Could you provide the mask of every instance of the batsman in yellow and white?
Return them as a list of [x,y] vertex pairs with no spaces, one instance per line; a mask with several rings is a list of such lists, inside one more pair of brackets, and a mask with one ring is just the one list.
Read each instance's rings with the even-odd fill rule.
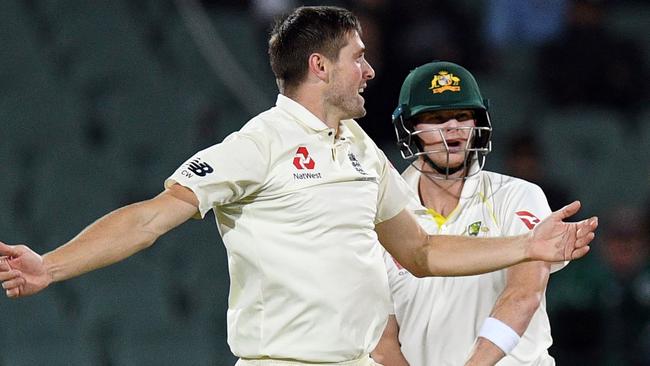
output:
[[[482,97],[476,81],[469,71],[454,63],[438,61],[417,67],[405,79],[393,120],[403,155],[412,164],[401,174],[415,193],[406,207],[429,234],[462,235],[473,237],[492,237],[525,234],[551,213],[544,193],[537,185],[517,178],[483,170],[486,156],[491,150],[492,125],[489,118],[487,101]],[[418,278],[402,267],[397,259],[385,251],[385,262],[392,294],[394,309],[378,347],[373,353],[373,357],[388,366],[469,365],[555,365],[547,350],[552,343],[549,321],[545,308],[545,290],[550,273],[563,267],[567,263],[527,262],[509,268],[474,276]]]

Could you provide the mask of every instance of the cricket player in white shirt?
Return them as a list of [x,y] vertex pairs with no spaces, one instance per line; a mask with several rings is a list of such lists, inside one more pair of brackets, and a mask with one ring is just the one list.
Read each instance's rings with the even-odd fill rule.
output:
[[392,304],[379,241],[401,263],[417,276],[477,274],[532,260],[560,261],[578,258],[586,254],[598,223],[595,217],[575,223],[562,221],[579,210],[577,201],[554,213],[529,234],[500,238],[429,235],[422,230],[410,210],[404,208],[411,191],[354,119],[366,115],[362,93],[375,72],[365,58],[359,20],[347,10],[334,7],[299,7],[276,25],[269,43],[270,64],[277,78],[280,93],[275,106],[251,119],[241,130],[187,160],[165,182],[165,190],[154,198],[120,208],[97,220],[69,242],[42,256],[23,245],[0,244],[0,280],[8,298],[33,295],[49,285],[122,260],[154,243],[158,237],[193,217],[202,217],[212,209],[226,248],[231,279],[227,317],[229,346],[239,360],[236,365],[331,365],[364,366],[376,364],[369,356],[382,334]]
[[[544,194],[538,186],[523,180],[483,170],[486,155],[491,151],[490,137],[492,130],[487,107],[474,78],[464,67],[448,62],[435,61],[416,68],[406,78],[401,89],[398,107],[393,118],[403,156],[412,162],[402,175],[416,194],[407,207],[417,218],[420,224],[429,234],[447,234],[483,237],[515,235],[528,232],[551,212]],[[506,269],[474,276],[416,278],[398,260],[385,251],[385,262],[395,308],[377,348],[372,354],[375,360],[387,366],[497,365],[555,365],[554,361],[547,351],[552,342],[548,317],[545,308],[545,291],[550,272],[565,265],[538,261],[523,263]]]

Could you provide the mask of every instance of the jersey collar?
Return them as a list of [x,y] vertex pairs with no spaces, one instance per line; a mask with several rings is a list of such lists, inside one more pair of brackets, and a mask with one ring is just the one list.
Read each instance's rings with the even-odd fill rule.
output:
[[276,102],[276,106],[293,116],[297,121],[315,131],[321,132],[330,128],[306,108],[297,102],[279,93]]
[[[466,200],[473,196],[478,190],[482,175],[482,172],[466,179],[461,192],[461,197],[457,208],[462,208]],[[401,175],[411,189],[415,192],[419,192],[419,182],[421,174],[411,163]],[[407,207],[411,209],[415,215],[429,214],[428,209],[421,204],[419,199],[414,199]],[[414,163],[419,163],[419,160]]]
[[344,141],[349,141],[354,139],[355,135],[350,126],[353,126],[354,121],[352,120],[343,120],[339,125],[339,137],[338,135],[339,140]]

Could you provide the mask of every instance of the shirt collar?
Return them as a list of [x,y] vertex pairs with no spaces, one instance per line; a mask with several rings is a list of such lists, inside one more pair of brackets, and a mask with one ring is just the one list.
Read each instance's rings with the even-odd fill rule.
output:
[[[467,198],[473,196],[477,191],[483,175],[482,172],[466,179],[465,180],[461,193],[461,197],[459,201],[459,206],[462,206]],[[415,192],[419,192],[419,181],[422,173],[412,165],[411,163],[401,175],[409,187]],[[427,214],[427,208],[422,205],[418,197],[417,201],[412,202],[409,206],[413,213],[418,214]],[[421,163],[418,159],[414,164],[419,164]]]
[[354,139],[355,135],[349,125],[353,123],[353,120],[343,120],[339,125],[339,140],[340,140],[344,141],[345,140],[349,141]]
[[276,106],[293,116],[300,123],[316,131],[323,131],[329,129],[329,127],[301,104],[279,93],[276,102]]

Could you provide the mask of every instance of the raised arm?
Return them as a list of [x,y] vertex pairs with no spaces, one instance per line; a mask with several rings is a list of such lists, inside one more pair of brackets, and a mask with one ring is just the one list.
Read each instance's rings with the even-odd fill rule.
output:
[[593,239],[598,220],[594,217],[574,223],[562,221],[575,214],[580,209],[580,203],[576,201],[554,212],[528,233],[517,236],[494,238],[481,238],[464,236],[428,235],[419,225],[410,212],[404,210],[394,217],[376,225],[375,229],[381,243],[409,272],[418,277],[431,276],[459,276],[486,273],[526,261],[537,260],[556,262],[580,258],[590,250],[588,245]]
[[53,282],[62,281],[105,266],[118,262],[151,245],[158,237],[191,218],[197,212],[198,200],[192,191],[179,185],[174,185],[152,199],[132,204],[116,210],[95,221],[70,241],[43,256],[39,255],[26,246],[22,245],[11,246],[0,242],[0,280],[7,296],[12,298],[32,295],[47,287]]

